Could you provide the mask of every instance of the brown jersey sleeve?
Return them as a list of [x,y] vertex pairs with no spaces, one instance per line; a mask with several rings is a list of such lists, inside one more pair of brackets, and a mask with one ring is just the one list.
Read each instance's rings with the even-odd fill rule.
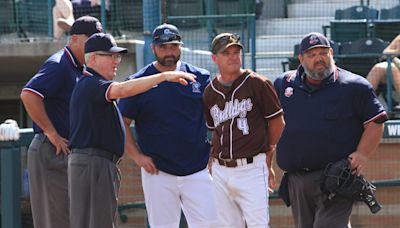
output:
[[280,102],[278,98],[274,87],[271,81],[268,79],[259,75],[257,75],[254,79],[255,83],[254,88],[255,86],[255,96],[257,103],[258,103],[261,110],[259,111],[263,114],[264,118],[268,119],[277,117],[283,114],[283,111]]

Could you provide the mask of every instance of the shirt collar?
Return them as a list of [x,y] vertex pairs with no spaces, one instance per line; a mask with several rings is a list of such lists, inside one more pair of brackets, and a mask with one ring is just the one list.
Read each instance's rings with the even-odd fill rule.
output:
[[65,54],[68,58],[73,66],[79,70],[81,73],[83,70],[83,66],[79,64],[79,62],[75,56],[74,55],[70,48],[66,46],[65,48],[64,46],[64,52]]

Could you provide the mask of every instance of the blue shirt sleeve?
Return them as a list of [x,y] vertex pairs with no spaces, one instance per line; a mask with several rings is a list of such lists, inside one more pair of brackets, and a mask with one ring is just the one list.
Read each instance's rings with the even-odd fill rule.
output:
[[46,62],[35,76],[26,84],[25,88],[29,88],[38,92],[44,96],[44,97],[53,96],[57,95],[62,87],[64,86],[64,82],[67,80],[66,76],[68,75],[69,69],[66,68],[55,62]]
[[140,95],[135,95],[137,96],[134,96],[123,98],[119,100],[118,107],[122,115],[123,116],[132,119],[136,119],[139,109],[139,100]]
[[113,82],[114,81],[103,80],[105,79],[97,80],[95,77],[97,76],[87,76],[89,77],[86,85],[87,91],[92,91],[94,92],[92,100],[98,104],[107,104],[111,101],[107,100],[107,94],[108,90]]
[[371,85],[364,78],[360,78],[360,82],[358,87],[355,90],[356,95],[354,101],[353,99],[355,109],[357,109],[355,111],[360,120],[361,120],[365,123],[375,119],[380,116],[383,112],[385,112],[384,108],[380,102],[373,89]]

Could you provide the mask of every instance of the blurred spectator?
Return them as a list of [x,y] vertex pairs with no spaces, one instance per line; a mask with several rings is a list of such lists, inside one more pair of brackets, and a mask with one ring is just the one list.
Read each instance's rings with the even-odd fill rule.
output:
[[[367,77],[368,80],[372,85],[374,89],[378,94],[383,91],[381,89],[382,87],[384,92],[386,86],[386,77],[388,63],[386,61],[375,64],[369,73]],[[400,104],[399,106],[400,98],[400,61],[398,57],[394,57],[392,61],[391,67],[392,73],[392,83],[394,91],[393,92],[393,103],[394,109],[400,109]],[[400,34],[384,49],[383,53],[399,55],[400,53]],[[385,96],[385,94],[382,95]]]
[[263,7],[264,4],[262,0],[255,0],[256,5],[255,8],[256,19],[258,20],[260,17],[262,13]]
[[[100,0],[90,0],[92,8],[93,7],[101,6],[101,2],[103,1]],[[110,0],[105,0],[105,6],[106,4],[105,8],[106,6],[106,11],[109,11],[110,9]]]
[[55,40],[59,40],[65,32],[69,32],[70,29],[74,21],[73,9],[72,4],[70,0],[57,0],[55,1],[55,5],[53,8],[53,32],[54,38]]
[[[89,15],[95,17],[99,19],[101,18],[101,6],[102,0],[71,0],[73,6],[75,18],[86,15]],[[110,19],[110,0],[105,0],[105,6],[106,18],[108,22]]]

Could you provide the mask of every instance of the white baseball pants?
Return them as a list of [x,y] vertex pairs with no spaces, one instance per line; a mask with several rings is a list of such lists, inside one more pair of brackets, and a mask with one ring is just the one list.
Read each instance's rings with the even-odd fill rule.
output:
[[266,163],[266,153],[260,153],[253,158],[253,163],[239,166],[233,168],[220,165],[215,158],[213,162],[212,169],[213,182],[215,187],[215,196],[220,228],[244,228],[246,223],[248,228],[264,228],[269,227],[268,186],[268,169]]
[[178,228],[181,215],[181,207],[190,228],[217,228],[218,221],[211,179],[207,169],[185,176],[176,176],[160,171],[158,175],[152,175],[148,173],[142,167],[141,171],[142,175],[142,182],[145,199],[146,208],[150,225],[153,228]]

